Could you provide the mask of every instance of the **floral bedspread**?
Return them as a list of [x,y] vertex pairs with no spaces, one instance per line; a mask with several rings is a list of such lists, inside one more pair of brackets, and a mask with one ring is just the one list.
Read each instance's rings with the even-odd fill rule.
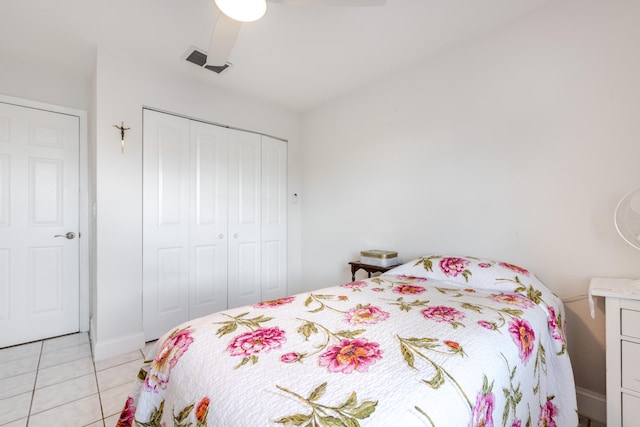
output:
[[220,312],[182,324],[159,339],[155,357],[144,364],[117,426],[374,426],[574,426],[578,425],[574,381],[565,344],[564,309],[559,299],[528,270],[511,264],[469,257],[430,255],[413,260],[378,277]]

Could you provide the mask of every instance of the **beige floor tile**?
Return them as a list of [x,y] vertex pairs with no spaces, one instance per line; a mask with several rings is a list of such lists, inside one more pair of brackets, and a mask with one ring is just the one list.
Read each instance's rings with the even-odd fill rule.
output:
[[2,424],[2,427],[27,427],[27,418],[24,418],[19,420],[11,422],[7,424]]
[[95,367],[96,371],[100,371],[119,365],[133,361],[138,361],[141,365],[143,361],[142,353],[138,350],[131,352],[103,360],[97,361],[95,363]]
[[61,349],[45,353],[42,354],[40,362],[40,369],[41,369],[84,358],[92,356],[91,351],[90,344],[87,343]]
[[17,375],[0,380],[0,399],[2,399],[24,393],[29,392],[33,390],[36,377],[36,371],[32,371],[24,374]]
[[53,427],[51,426],[80,427],[85,426],[102,420],[102,412],[98,395],[96,394],[58,406],[31,416],[29,420],[29,427]]
[[30,407],[32,393],[30,392],[25,393],[0,400],[0,425],[7,423],[16,421],[26,417],[29,413],[29,405]]
[[66,348],[79,346],[80,345],[90,343],[88,333],[77,333],[75,334],[67,335],[59,337],[48,339],[43,342],[43,346],[42,350],[43,354],[46,353],[58,351]]
[[115,427],[119,418],[119,414],[104,418],[105,427]]
[[137,360],[97,372],[98,385],[101,392],[123,384],[133,384],[141,367],[141,362]]
[[45,368],[38,369],[38,373],[36,387],[38,389],[79,377],[94,373],[94,365],[91,357],[86,357],[84,358]]
[[97,395],[97,386],[94,374],[90,374],[50,386],[35,390],[31,410],[31,414],[36,414],[73,401],[84,398],[91,395]]
[[123,384],[100,393],[104,416],[106,417],[114,415],[119,415],[124,407],[128,397],[133,388],[133,384]]
[[39,356],[41,351],[42,346],[42,342],[36,342],[34,343],[24,344],[22,345],[0,349],[0,364],[1,364],[31,356]]
[[19,375],[37,370],[40,356],[29,356],[19,359],[10,361],[6,363],[0,364],[0,379],[3,379],[14,376]]

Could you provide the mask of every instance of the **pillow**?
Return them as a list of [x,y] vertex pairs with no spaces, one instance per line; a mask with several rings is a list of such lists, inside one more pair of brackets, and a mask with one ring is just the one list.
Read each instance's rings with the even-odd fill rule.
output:
[[557,352],[561,355],[566,349],[566,325],[563,305],[560,299],[529,270],[510,263],[467,256],[435,255],[428,255],[416,259],[387,271],[385,275],[407,276],[429,280],[440,283],[507,294],[519,294],[530,300],[544,311],[548,319],[548,325],[552,334]]
[[393,275],[413,277],[428,279],[443,283],[479,289],[492,289],[511,292],[520,287],[532,285],[536,288],[543,284],[528,270],[519,266],[505,262],[466,256],[442,255],[427,255],[413,260],[387,271],[385,275]]

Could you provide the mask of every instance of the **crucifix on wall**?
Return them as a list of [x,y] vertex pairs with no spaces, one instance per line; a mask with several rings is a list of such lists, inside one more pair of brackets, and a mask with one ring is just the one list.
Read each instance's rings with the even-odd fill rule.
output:
[[125,132],[126,130],[130,130],[130,127],[124,127],[124,125],[122,121],[120,126],[116,125],[113,126],[115,127],[121,131],[121,152],[124,153],[125,139]]

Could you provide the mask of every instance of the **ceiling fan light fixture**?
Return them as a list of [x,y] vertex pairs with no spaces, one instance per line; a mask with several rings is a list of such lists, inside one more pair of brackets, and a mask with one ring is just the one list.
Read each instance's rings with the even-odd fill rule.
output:
[[263,17],[266,12],[267,7],[266,0],[215,0],[215,4],[219,8],[221,12],[233,19],[242,22],[253,22]]

